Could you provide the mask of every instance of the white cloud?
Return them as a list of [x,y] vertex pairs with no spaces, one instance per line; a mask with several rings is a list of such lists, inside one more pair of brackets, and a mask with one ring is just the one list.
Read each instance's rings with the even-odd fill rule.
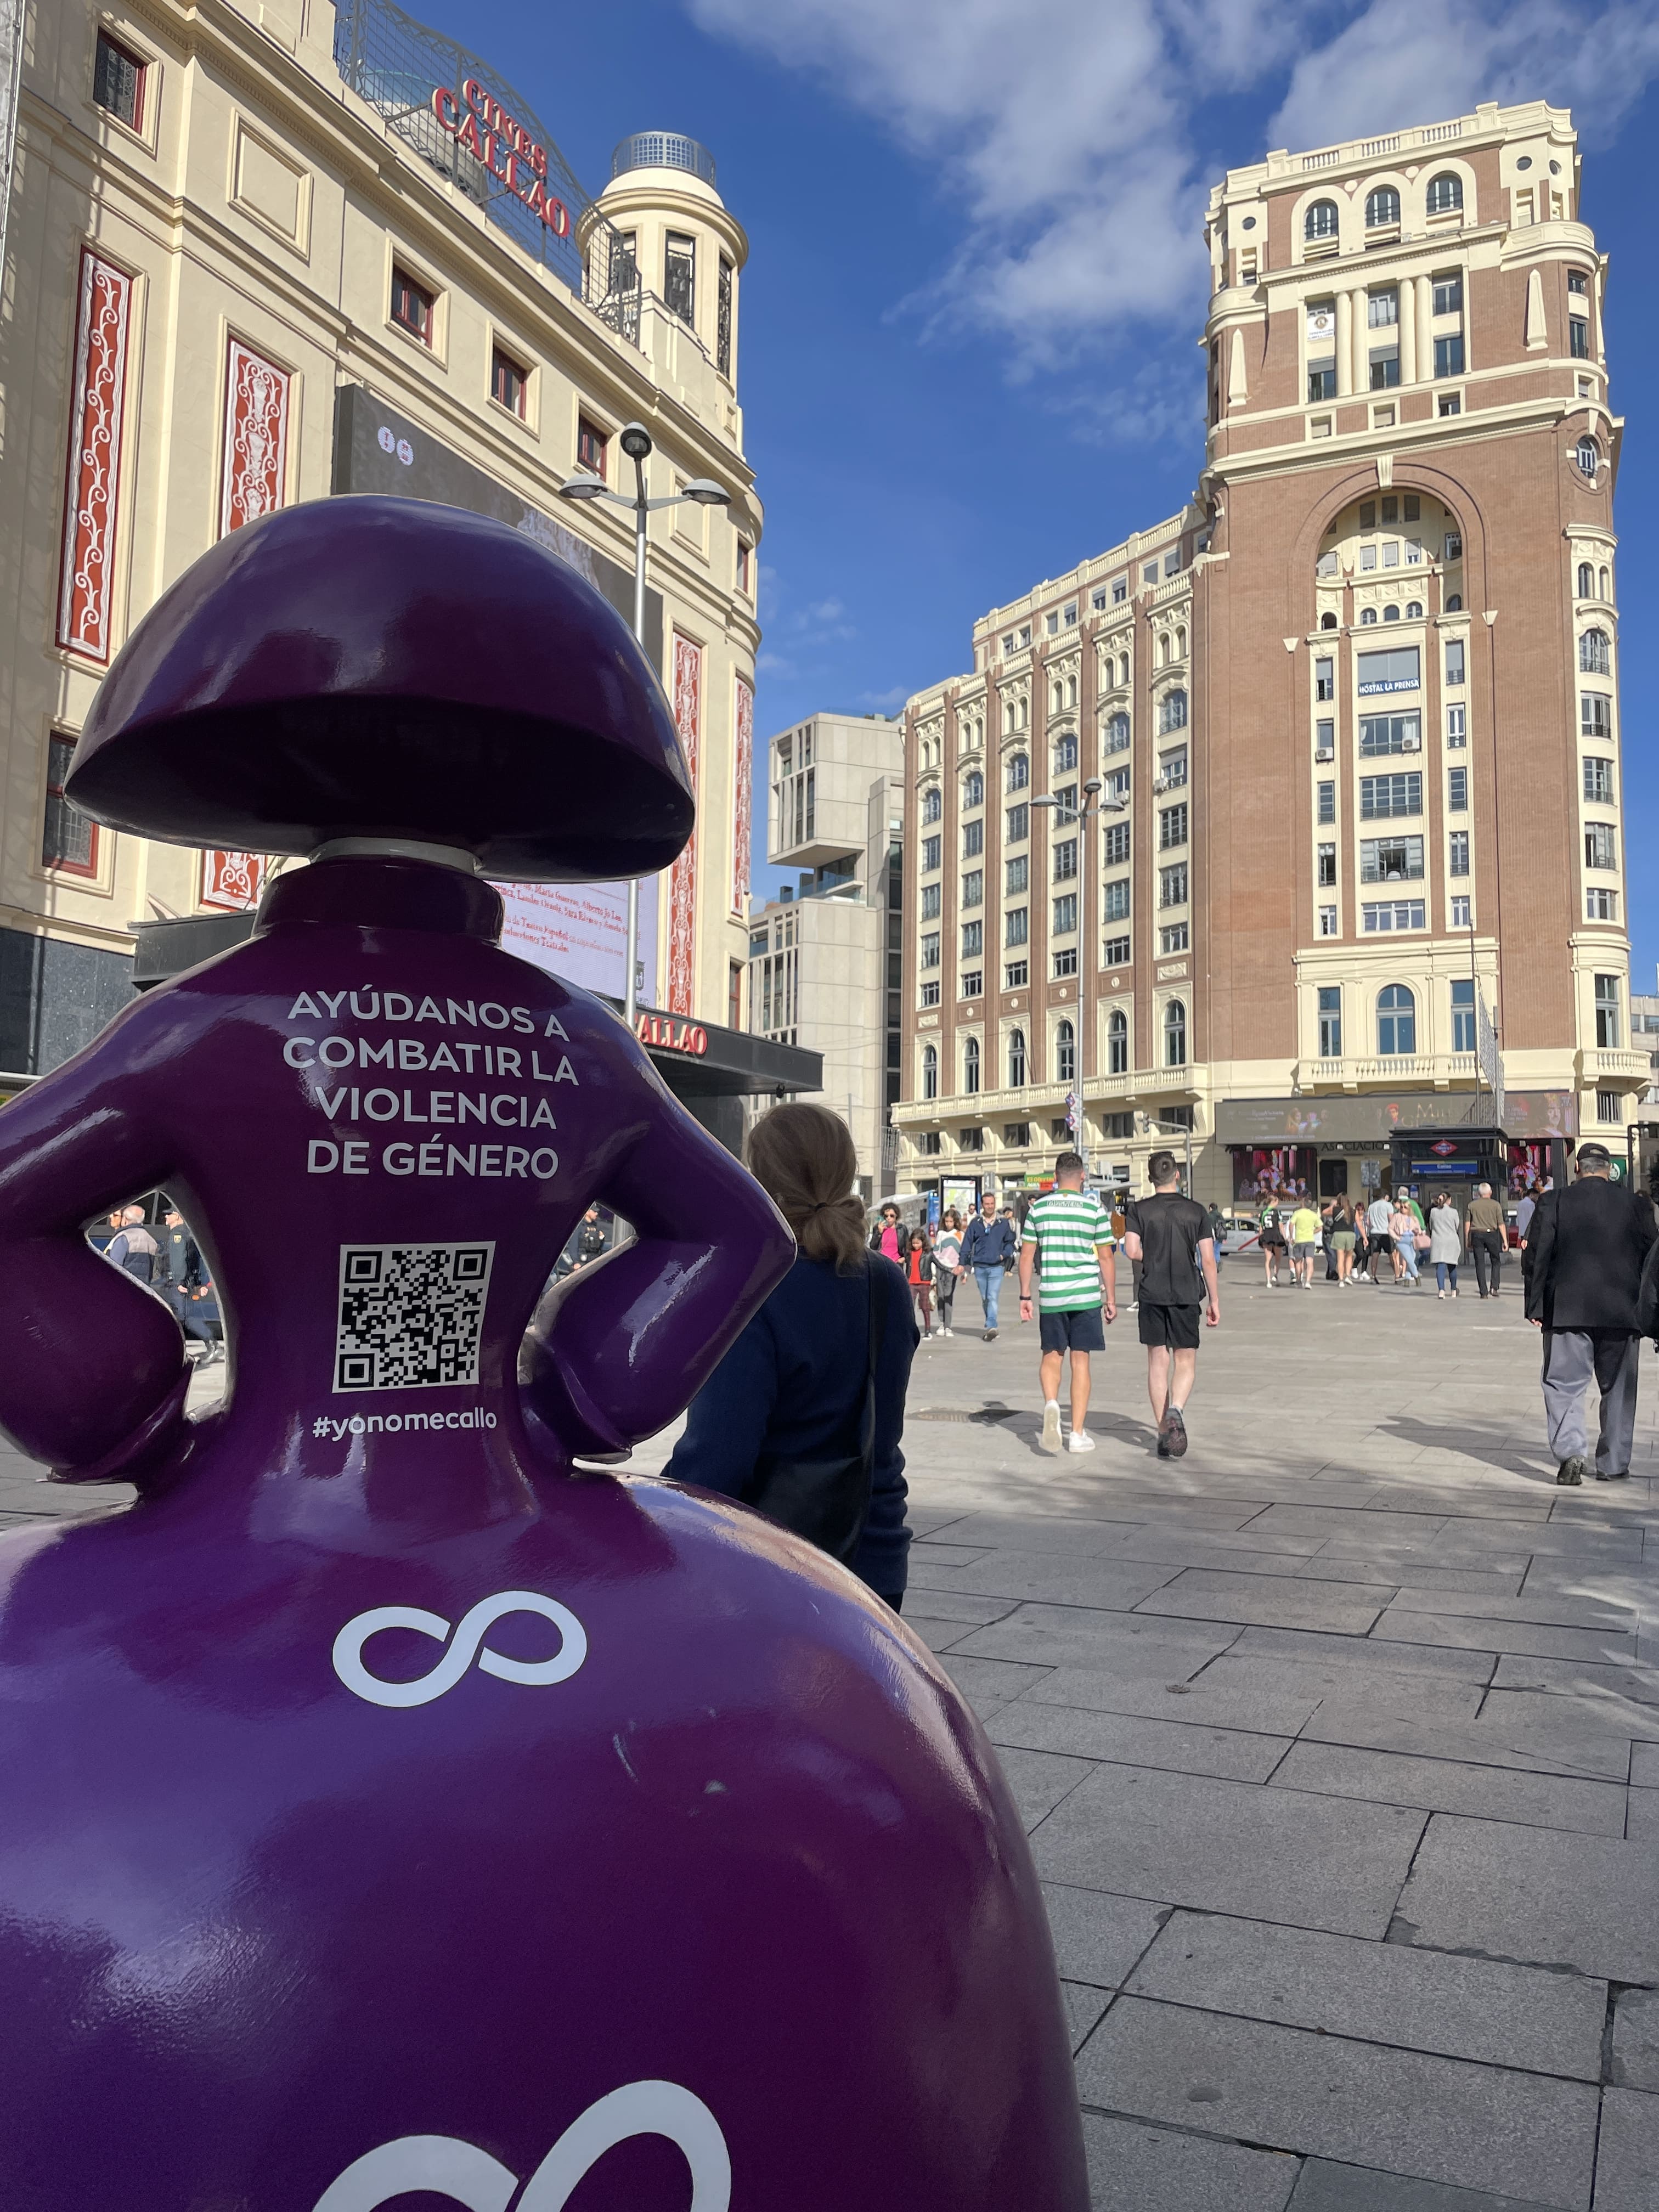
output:
[[[1273,146],[1311,146],[1468,111],[1479,100],[1541,98],[1579,107],[1587,140],[1607,139],[1659,69],[1659,0],[1607,0],[1600,8],[1564,0],[1373,0],[1363,9],[1325,0],[685,0],[700,27],[819,78],[840,98],[869,113],[923,164],[963,210],[961,242],[913,307],[935,331],[989,331],[1003,343],[1011,374],[1070,368],[1125,337],[1184,344],[1201,315],[1208,277],[1201,212],[1217,167],[1212,144],[1199,143],[1205,101],[1255,96],[1264,112],[1280,103],[1249,159]],[[1145,434],[1149,410],[1133,404],[1115,410],[1127,433]]]

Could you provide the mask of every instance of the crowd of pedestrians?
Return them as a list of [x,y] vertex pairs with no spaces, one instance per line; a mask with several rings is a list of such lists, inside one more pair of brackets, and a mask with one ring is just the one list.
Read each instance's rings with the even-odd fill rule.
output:
[[[1316,1206],[1310,1196],[1262,1206],[1258,1223],[1258,1240],[1267,1286],[1314,1288],[1316,1267],[1322,1254],[1325,1279],[1340,1287],[1418,1288],[1425,1267],[1432,1268],[1437,1297],[1445,1301],[1460,1296],[1459,1270],[1467,1250],[1473,1261],[1479,1296],[1483,1300],[1500,1294],[1508,1242],[1504,1206],[1484,1181],[1463,1215],[1449,1189],[1433,1193],[1427,1213],[1409,1189],[1357,1202],[1340,1194]],[[1519,1212],[1518,1231],[1522,1245],[1535,1200],[1528,1197]]]

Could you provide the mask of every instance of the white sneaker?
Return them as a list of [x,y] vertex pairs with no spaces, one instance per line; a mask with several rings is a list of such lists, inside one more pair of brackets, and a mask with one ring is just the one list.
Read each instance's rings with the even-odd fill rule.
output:
[[1060,1411],[1057,1401],[1051,1401],[1045,1403],[1042,1422],[1042,1443],[1044,1449],[1058,1452],[1061,1445]]
[[1073,1453],[1091,1452],[1096,1449],[1095,1439],[1085,1431],[1073,1429],[1067,1441],[1068,1448]]

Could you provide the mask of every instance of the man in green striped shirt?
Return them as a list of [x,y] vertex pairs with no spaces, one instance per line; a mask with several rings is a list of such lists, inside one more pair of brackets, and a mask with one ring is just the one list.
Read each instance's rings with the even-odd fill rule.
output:
[[1027,1216],[1020,1255],[1020,1320],[1031,1318],[1033,1262],[1041,1252],[1041,1379],[1044,1400],[1042,1443],[1050,1451],[1060,1449],[1060,1386],[1063,1360],[1070,1357],[1071,1451],[1083,1453],[1096,1448],[1085,1425],[1091,1389],[1090,1352],[1104,1347],[1104,1325],[1115,1318],[1114,1248],[1109,1220],[1097,1198],[1083,1190],[1085,1164],[1077,1152],[1066,1152],[1056,1161],[1054,1189],[1033,1202]]

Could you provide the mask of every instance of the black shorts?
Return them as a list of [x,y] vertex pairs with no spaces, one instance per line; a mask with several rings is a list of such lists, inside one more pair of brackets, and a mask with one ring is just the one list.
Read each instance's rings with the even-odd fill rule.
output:
[[1042,1311],[1040,1316],[1041,1348],[1044,1353],[1103,1351],[1105,1340],[1103,1308],[1098,1307],[1053,1312]]
[[1370,1234],[1370,1248],[1372,1252],[1382,1255],[1388,1255],[1392,1252],[1395,1239],[1386,1233],[1373,1231]]
[[1200,1341],[1200,1307],[1195,1304],[1158,1304],[1141,1300],[1138,1310],[1139,1341],[1145,1346],[1196,1349]]

